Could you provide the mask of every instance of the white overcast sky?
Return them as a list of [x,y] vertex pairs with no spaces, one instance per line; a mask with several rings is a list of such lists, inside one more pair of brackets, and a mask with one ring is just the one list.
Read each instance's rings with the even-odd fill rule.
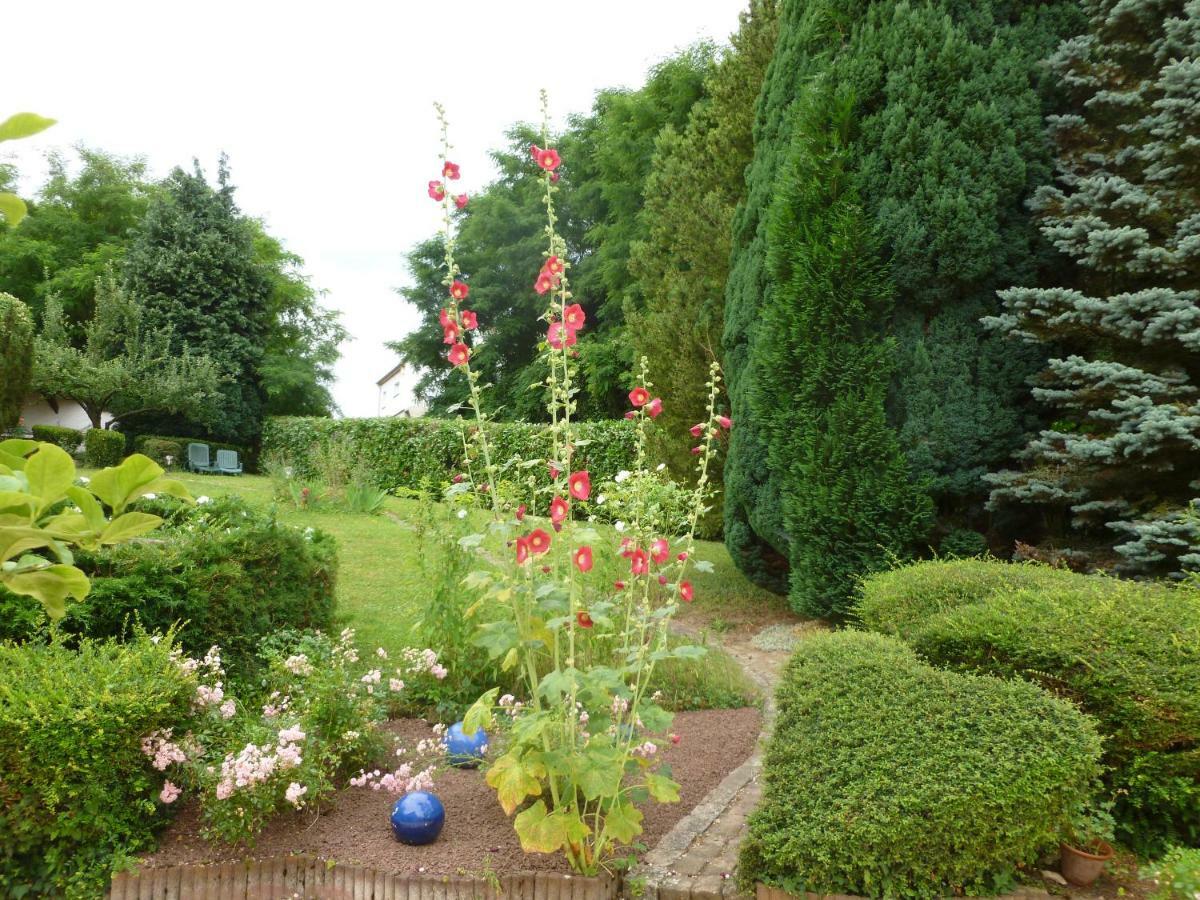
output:
[[493,176],[487,154],[511,122],[538,118],[538,89],[548,88],[557,124],[570,112],[585,111],[601,87],[638,86],[652,63],[702,37],[726,41],[746,0],[561,0],[543,4],[502,0],[343,0],[318,2],[263,0],[23,0],[4,5],[5,67],[0,115],[29,110],[58,119],[59,125],[33,139],[6,145],[1,156],[18,164],[26,191],[41,183],[45,149],[83,143],[117,154],[146,156],[155,177],[197,156],[211,176],[220,151],[229,153],[239,205],[306,260],[306,270],[354,337],[342,349],[334,395],[346,416],[374,415],[377,401],[375,382],[397,361],[382,345],[414,328],[417,317],[393,291],[408,279],[402,253],[438,226],[435,205],[425,197],[426,181],[437,176],[435,99],[447,105],[464,190],[476,190]]

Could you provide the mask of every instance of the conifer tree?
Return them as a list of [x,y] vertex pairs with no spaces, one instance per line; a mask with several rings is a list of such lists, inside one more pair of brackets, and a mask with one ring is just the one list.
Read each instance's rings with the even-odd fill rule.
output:
[[0,292],[0,430],[10,427],[19,421],[22,408],[29,392],[33,360],[33,321],[28,307],[14,296]]
[[1055,354],[1037,380],[1033,396],[1054,409],[1058,419],[1024,448],[1025,469],[993,475],[992,504],[1026,503],[1067,514],[1072,530],[1067,540],[1079,563],[1142,573],[1163,573],[1200,567],[1200,527],[1187,506],[1200,491],[1200,54],[1200,1],[1188,0],[1084,0],[1090,26],[1084,35],[1064,41],[1050,59],[1050,70],[1072,95],[1073,112],[1047,119],[1057,150],[1058,183],[1040,189],[1034,200],[1044,235],[1075,263],[1070,281],[1048,288],[1013,287],[1002,292],[1004,311],[987,322],[1016,341],[1054,347]]

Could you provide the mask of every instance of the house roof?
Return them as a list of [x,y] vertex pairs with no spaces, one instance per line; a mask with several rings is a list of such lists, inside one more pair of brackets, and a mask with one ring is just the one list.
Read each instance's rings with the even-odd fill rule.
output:
[[405,368],[406,364],[403,362],[399,363],[381,378],[377,382],[377,386],[381,387],[388,382]]

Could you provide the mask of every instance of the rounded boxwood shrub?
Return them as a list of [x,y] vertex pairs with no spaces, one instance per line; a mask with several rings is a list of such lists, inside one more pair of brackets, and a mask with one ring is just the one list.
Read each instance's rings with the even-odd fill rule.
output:
[[1099,770],[1100,742],[1092,722],[1074,707],[1027,683],[953,673],[931,667],[895,638],[857,632],[840,632],[807,638],[793,657],[777,690],[778,718],[765,757],[763,800],[751,818],[741,857],[743,877],[793,891],[903,897],[935,897],[966,892],[995,892],[1005,884],[1016,866],[1031,862],[1066,832],[1071,810],[1089,796]]
[[[178,639],[186,651],[199,656],[214,643],[221,646],[230,670],[241,674],[251,665],[264,636],[282,627],[331,629],[334,620],[337,555],[335,538],[321,531],[291,527],[233,497],[193,506],[168,499],[138,502],[136,509],[164,516],[165,525],[145,538],[95,552],[78,552],[75,562],[92,578],[92,590],[83,601],[68,603],[66,616],[57,626],[64,635],[90,638],[127,636],[135,625],[162,631],[180,622]],[[0,589],[0,638],[27,639],[36,636],[46,623],[39,604],[31,598],[17,596]]]
[[165,468],[169,465],[178,467],[184,465],[186,461],[184,446],[177,441],[166,439],[155,438],[137,441],[137,450]]
[[113,868],[133,854],[152,845],[158,807],[153,799],[163,781],[140,750],[140,738],[157,729],[172,728],[187,719],[195,688],[171,655],[170,638],[156,644],[142,635],[126,645],[83,641],[76,652],[58,644],[0,645],[0,897],[103,897]]
[[125,455],[125,436],[119,432],[98,428],[91,428],[86,431],[84,439],[85,447],[85,453],[84,462],[87,467],[98,468],[119,465]]
[[51,425],[33,425],[31,429],[34,440],[53,444],[70,453],[74,453],[83,441],[83,433],[79,430],[66,427]]
[[1078,574],[1038,565],[967,560],[921,563],[871,577],[863,583],[859,614],[865,627],[900,637],[929,662],[959,670],[1024,678],[1071,699],[1096,718],[1106,739],[1107,777],[1115,797],[1123,838],[1142,850],[1158,850],[1167,840],[1188,843],[1200,839],[1200,592],[1193,588]]

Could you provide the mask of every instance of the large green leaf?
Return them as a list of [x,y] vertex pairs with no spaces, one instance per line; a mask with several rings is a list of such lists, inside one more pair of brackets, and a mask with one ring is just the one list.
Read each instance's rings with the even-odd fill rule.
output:
[[126,504],[148,490],[151,485],[163,476],[163,469],[151,459],[141,454],[132,454],[119,465],[101,470],[93,476],[89,485],[92,492],[117,513],[122,512]]
[[113,519],[101,534],[99,539],[101,544],[116,544],[131,539],[156,529],[163,522],[160,516],[138,512],[127,512]]
[[621,798],[616,802],[605,818],[605,831],[619,842],[629,844],[642,830],[641,822],[644,815],[633,804]]
[[545,768],[538,757],[527,753],[523,759],[517,751],[510,751],[492,764],[486,775],[486,781],[497,793],[497,797],[506,815],[510,815],[528,796],[536,796],[541,793],[542,787],[539,778],[546,776]]
[[591,831],[576,811],[560,809],[547,813],[544,801],[538,800],[514,819],[514,828],[526,852],[552,853],[568,844],[581,842]]
[[4,587],[16,594],[32,596],[40,601],[52,619],[60,619],[66,614],[65,600],[69,595],[82,600],[90,591],[90,583],[86,575],[74,566],[56,564],[40,569],[6,576],[3,580]]
[[588,801],[617,794],[620,789],[624,766],[624,757],[616,748],[596,746],[589,748],[582,757],[577,757],[578,765],[574,775],[577,785]]
[[493,708],[500,688],[492,688],[475,701],[463,719],[463,729],[465,734],[473,734],[482,728],[490,728],[493,722]]
[[11,438],[0,441],[0,462],[16,470],[21,470],[25,467],[26,458],[40,446],[38,442],[26,439]]
[[651,796],[660,803],[672,803],[680,801],[679,784],[664,775],[650,773],[646,774],[646,785]]
[[106,519],[102,507],[91,492],[81,486],[73,486],[66,491],[68,498],[74,501],[87,521],[91,530],[98,533],[106,527]]
[[7,119],[0,123],[0,142],[30,137],[54,125],[56,120],[47,118],[34,113],[23,112],[14,114]]
[[35,453],[27,459],[24,471],[29,485],[29,492],[40,500],[42,509],[65,496],[68,490],[73,484],[76,472],[74,460],[65,450],[52,444],[43,443]]
[[41,529],[25,526],[0,526],[0,562],[11,560],[30,550],[50,546],[53,542],[53,536]]
[[11,226],[16,226],[24,219],[27,213],[27,207],[23,200],[11,192],[0,192],[0,216]]

